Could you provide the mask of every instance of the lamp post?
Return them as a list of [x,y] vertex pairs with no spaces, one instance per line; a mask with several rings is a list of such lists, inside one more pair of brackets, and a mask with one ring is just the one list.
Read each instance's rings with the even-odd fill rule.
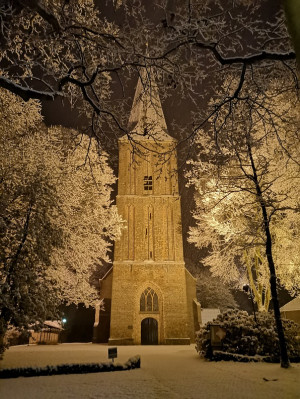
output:
[[59,342],[61,343],[65,342],[66,335],[65,334],[65,325],[67,321],[67,320],[64,316],[61,320],[61,324],[62,330],[60,331],[59,338]]
[[250,286],[248,284],[244,284],[243,286],[243,290],[247,293],[249,292],[250,298],[252,303],[254,318],[256,325],[257,323],[255,308],[253,294],[253,293]]

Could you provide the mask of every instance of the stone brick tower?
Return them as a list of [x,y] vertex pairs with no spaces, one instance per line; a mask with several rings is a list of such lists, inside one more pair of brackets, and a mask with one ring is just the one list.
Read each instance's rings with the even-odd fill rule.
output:
[[104,300],[105,311],[96,310],[96,317],[94,329],[94,342],[107,342],[112,345],[133,344],[188,344],[194,341],[195,330],[199,328],[200,314],[200,306],[196,299],[196,281],[184,266],[181,221],[180,197],[178,193],[177,164],[175,146],[177,141],[169,136],[158,93],[158,88],[144,71],[139,79],[129,120],[130,141],[127,136],[119,139],[119,166],[117,208],[126,223],[121,239],[115,243],[114,262],[112,268],[101,281],[101,296]]

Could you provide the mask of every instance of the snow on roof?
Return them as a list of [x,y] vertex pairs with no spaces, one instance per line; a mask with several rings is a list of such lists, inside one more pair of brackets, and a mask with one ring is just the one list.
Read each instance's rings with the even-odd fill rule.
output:
[[295,298],[291,301],[286,304],[282,307],[281,306],[280,311],[293,311],[300,310],[300,297],[296,297],[298,298]]
[[48,327],[55,328],[61,330],[63,330],[62,326],[60,321],[56,321],[46,320],[43,324]]
[[[146,70],[144,67],[141,71],[138,81],[129,120],[128,126],[131,139],[138,141],[148,141],[163,142],[168,141],[175,142],[176,140],[168,134],[167,127],[160,99],[158,87],[156,83],[153,71],[150,68]],[[127,136],[123,136],[121,140],[127,139]]]
[[201,310],[201,316],[202,322],[201,324],[203,325],[214,320],[221,312],[220,313],[220,309],[214,308],[204,308],[202,309]]

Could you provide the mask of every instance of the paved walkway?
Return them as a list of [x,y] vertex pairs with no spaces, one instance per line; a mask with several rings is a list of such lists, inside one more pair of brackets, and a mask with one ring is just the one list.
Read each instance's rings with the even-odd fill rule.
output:
[[[118,361],[122,363],[137,354],[141,354],[141,369],[117,372],[79,375],[68,375],[0,380],[0,397],[4,399],[14,399],[83,398],[96,399],[100,398],[111,399],[133,398],[154,399],[208,399],[212,398],[237,399],[295,399],[300,398],[300,364],[295,364],[288,370],[283,369],[277,364],[220,362],[208,362],[200,359],[195,350],[194,345],[189,346],[136,346],[118,347]],[[5,354],[4,360],[0,362],[0,368],[32,366],[43,366],[50,364],[99,362],[107,361],[107,345],[79,344],[63,344],[55,346],[22,346],[10,348]]]

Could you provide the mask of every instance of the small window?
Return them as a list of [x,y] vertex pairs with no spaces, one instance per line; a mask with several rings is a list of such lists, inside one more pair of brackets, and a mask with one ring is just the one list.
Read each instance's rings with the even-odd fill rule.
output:
[[153,183],[152,176],[144,176],[144,190],[147,191],[152,191]]

